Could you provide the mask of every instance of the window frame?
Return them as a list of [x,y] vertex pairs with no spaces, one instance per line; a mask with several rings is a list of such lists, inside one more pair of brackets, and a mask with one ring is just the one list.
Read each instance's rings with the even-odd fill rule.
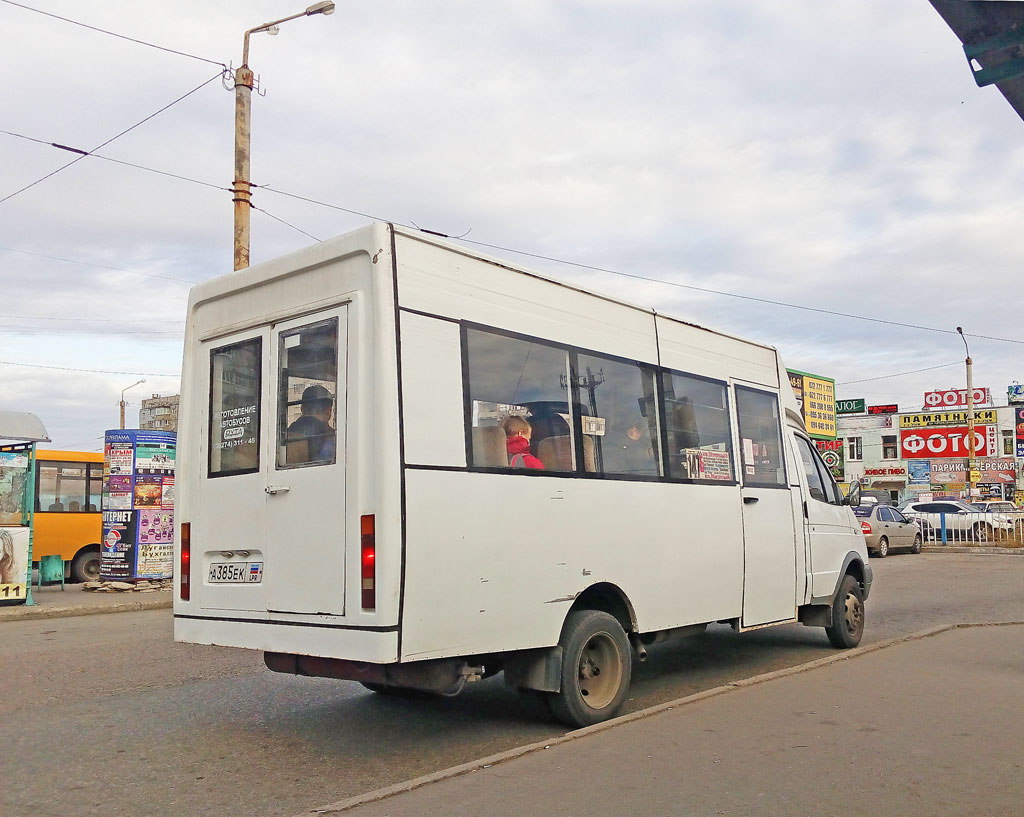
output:
[[[260,473],[262,466],[264,398],[263,391],[263,367],[265,362],[264,353],[263,334],[259,334],[237,340],[218,347],[211,347],[209,351],[208,400],[207,423],[207,461],[206,478],[210,479]],[[213,449],[213,395],[214,373],[214,355],[225,350],[252,343],[256,343],[257,355],[255,394],[257,410],[256,427],[256,455],[254,467],[242,469],[224,470],[215,473],[212,469]]]
[[[856,437],[846,437],[846,448],[847,452],[846,461],[851,462],[858,462],[863,461],[863,439],[860,435]],[[857,445],[852,445],[855,440]],[[853,455],[855,451],[856,456]]]
[[773,483],[766,483],[747,481],[745,473],[737,473],[742,479],[740,485],[745,488],[772,489],[790,489],[788,465],[786,459],[783,420],[784,409],[780,392],[751,386],[734,382],[733,387],[736,394],[736,423],[735,428],[737,447],[737,455],[740,459],[740,467],[737,472],[743,472],[740,451],[742,447],[742,433],[739,409],[739,392],[743,390],[756,394],[763,394],[775,397],[777,409],[776,424],[779,434],[779,469],[781,476],[781,482]]
[[[678,484],[702,484],[735,486],[739,484],[736,444],[738,432],[738,413],[734,423],[733,400],[728,381],[687,372],[667,367],[658,367],[656,386],[658,401],[659,421],[661,436],[662,468],[665,481]],[[728,480],[713,480],[688,478],[672,476],[668,448],[668,430],[663,378],[666,374],[677,375],[721,386],[725,396],[724,410],[727,423],[728,452],[732,477]]]

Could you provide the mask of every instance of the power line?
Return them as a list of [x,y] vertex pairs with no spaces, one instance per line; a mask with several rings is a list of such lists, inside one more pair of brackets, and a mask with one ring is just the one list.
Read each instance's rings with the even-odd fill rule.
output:
[[299,232],[316,241],[319,243],[322,240],[315,236],[288,222],[270,213],[264,209],[257,207],[250,202],[250,206],[255,210],[260,212],[266,215],[272,219]]
[[71,321],[105,323],[144,323],[167,322],[182,323],[181,319],[125,319],[99,318],[48,316],[39,316],[8,314],[0,314],[0,319],[31,320],[60,321]]
[[910,371],[850,381],[837,382],[836,385],[849,385],[903,376],[913,374],[961,365],[962,361],[954,362]]
[[[253,184],[251,187],[375,221],[384,221],[450,240],[460,240],[466,243],[578,268],[585,269],[637,280],[776,306],[892,326],[946,334],[959,334],[951,330],[870,317],[735,293],[635,274],[490,243],[452,236],[393,220],[292,193],[268,186]],[[230,188],[103,156],[89,152],[91,156],[142,170],[169,176],[201,185],[231,192]],[[980,339],[1024,345],[1024,340],[998,337],[964,332],[965,336]],[[254,208],[319,242],[316,237],[260,208]],[[59,148],[68,149],[63,146],[47,143]],[[27,138],[19,134],[10,134]]]
[[0,0],[5,3],[42,15],[114,37],[169,53],[187,57],[227,69],[224,63],[199,56],[123,35],[101,28],[87,24],[38,9],[10,0]]
[[[33,182],[0,199],[1,204],[58,173],[90,155],[133,130],[201,89],[214,80],[222,76],[224,72],[220,72],[143,119],[137,122],[94,148],[90,151],[86,151],[51,142],[53,147],[79,154],[76,158]],[[8,131],[2,131],[11,135],[22,136]],[[30,139],[37,142],[42,140]],[[10,0],[3,0],[3,2],[10,2]]]
[[0,251],[5,251],[70,263],[133,274],[147,277],[192,284],[198,283],[197,281],[132,270],[73,259],[0,246]]
[[142,376],[163,377],[175,378],[180,377],[180,372],[176,373],[160,373],[128,371],[119,371],[66,367],[24,363],[0,360],[0,365],[4,365],[33,368],[67,371],[109,374]]

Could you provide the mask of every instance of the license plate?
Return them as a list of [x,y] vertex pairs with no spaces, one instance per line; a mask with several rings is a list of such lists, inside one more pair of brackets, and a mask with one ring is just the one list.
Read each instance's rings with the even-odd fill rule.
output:
[[258,583],[262,582],[263,562],[236,562],[234,563],[211,563],[208,576],[208,583]]

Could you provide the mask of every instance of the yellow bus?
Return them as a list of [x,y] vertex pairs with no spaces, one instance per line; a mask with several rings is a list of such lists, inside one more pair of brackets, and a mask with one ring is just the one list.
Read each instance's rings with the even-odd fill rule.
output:
[[77,581],[87,581],[99,579],[100,545],[102,534],[101,502],[103,479],[103,453],[38,449],[36,464],[35,509],[33,543],[33,561],[45,555],[60,555],[67,565],[69,577]]

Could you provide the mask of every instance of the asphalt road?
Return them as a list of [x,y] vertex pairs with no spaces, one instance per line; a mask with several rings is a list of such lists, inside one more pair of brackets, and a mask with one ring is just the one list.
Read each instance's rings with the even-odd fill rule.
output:
[[[169,610],[0,623],[0,769],[0,813],[5,817],[110,815],[289,815],[563,732],[557,724],[532,722],[499,677],[470,686],[456,699],[409,700],[375,695],[354,683],[276,675],[265,670],[260,655],[237,650],[173,644]],[[872,562],[875,573],[864,645],[949,623],[1024,620],[1024,558],[1016,556],[897,554]],[[651,648],[648,662],[636,667],[627,713],[738,679],[820,658],[832,651],[821,629],[795,625],[739,635],[717,626],[701,637]],[[878,685],[914,683],[908,678],[877,678]]]

